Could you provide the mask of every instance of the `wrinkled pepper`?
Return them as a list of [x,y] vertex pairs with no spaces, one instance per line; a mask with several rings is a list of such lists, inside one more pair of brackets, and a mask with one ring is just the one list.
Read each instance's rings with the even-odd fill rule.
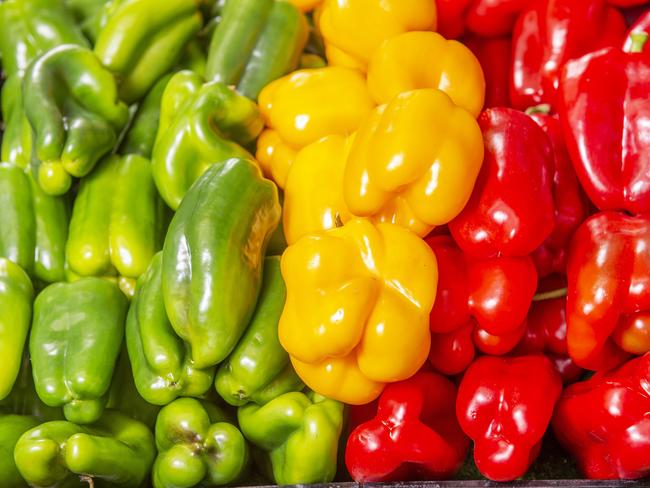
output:
[[32,486],[69,486],[80,478],[89,480],[106,481],[115,486],[138,488],[145,479],[155,457],[155,445],[153,435],[145,425],[114,411],[106,410],[100,420],[90,425],[79,425],[66,421],[53,421],[42,424],[24,433],[17,442],[14,452],[14,458],[20,474]]
[[[287,300],[280,320],[278,332],[281,344],[290,355],[294,368],[306,385],[320,394],[351,404],[368,403],[379,395],[385,383],[403,380],[413,375],[426,360],[430,344],[428,318],[435,296],[437,276],[436,258],[429,247],[412,232],[391,224],[374,225],[366,219],[355,219],[342,226],[323,233],[305,236],[287,248],[282,258],[282,274],[287,287]],[[391,249],[401,249],[398,254]]]
[[[510,34],[521,11],[534,0],[436,0],[439,17],[439,29],[442,35],[448,38],[459,38],[468,30],[474,34],[487,38],[503,36]],[[488,38],[482,40],[489,42]]]
[[228,416],[215,405],[190,398],[180,398],[167,405],[161,410],[156,422],[155,436],[158,453],[154,464],[152,478],[154,488],[188,488],[199,485],[208,484],[212,486],[229,484],[239,479],[245,472],[248,466],[249,450],[247,443],[239,429],[229,421]]
[[271,474],[274,481],[279,485],[319,483],[328,483],[333,480],[337,469],[337,456],[339,440],[343,426],[344,404],[313,393],[290,392],[279,396],[262,406],[251,403],[238,408],[238,419],[242,434],[265,454],[257,462]]
[[0,161],[13,164],[23,168],[27,168],[31,160],[32,146],[32,140],[31,127],[25,115],[23,107],[22,88],[22,78],[16,74],[4,81],[1,94],[3,130],[1,142],[0,157]]
[[194,367],[201,369],[216,365],[230,354],[243,334],[253,314],[261,285],[265,251],[271,235],[279,223],[281,215],[277,189],[273,183],[263,178],[260,169],[253,160],[233,158],[213,164],[189,190],[171,222],[163,248],[162,277],[162,288],[165,307],[173,329],[190,347]]
[[493,481],[510,481],[524,475],[539,453],[542,439],[551,420],[553,410],[562,390],[561,379],[550,360],[541,354],[511,358],[502,358],[485,356],[477,359],[465,373],[459,387],[456,408],[457,417],[463,430],[474,442],[474,461],[482,475]]
[[124,333],[124,324],[128,303],[126,298],[115,284],[98,278],[84,278],[72,283],[60,283],[51,285],[40,293],[34,303],[34,315],[29,345],[35,385],[38,395],[45,404],[54,407],[63,406],[65,416],[69,421],[82,424],[92,423],[100,418],[105,407],[114,369],[120,350]]
[[436,226],[446,224],[459,214],[470,198],[483,158],[483,145],[480,129],[473,115],[453,102],[445,93],[436,89],[420,89],[399,94],[386,105],[378,107],[365,121],[359,129],[350,149],[344,176],[343,192],[346,204],[354,215],[371,218],[379,222],[389,222],[406,227],[420,236],[425,236]]
[[26,432],[40,424],[35,417],[10,414],[0,416],[0,485],[7,488],[23,488],[26,484],[19,471],[14,460],[14,449],[20,437]]
[[431,372],[420,372],[407,380],[388,385],[380,396],[375,417],[355,428],[348,439],[345,456],[346,465],[353,479],[361,483],[423,478],[440,479],[449,478],[458,471],[466,456],[469,446],[469,440],[461,430],[455,415],[456,387],[452,382],[441,375]]
[[480,63],[485,79],[486,92],[484,108],[491,108],[509,105],[509,85],[511,61],[512,42],[510,38],[500,38],[488,39],[476,36],[472,36],[463,40],[467,46],[474,54]]

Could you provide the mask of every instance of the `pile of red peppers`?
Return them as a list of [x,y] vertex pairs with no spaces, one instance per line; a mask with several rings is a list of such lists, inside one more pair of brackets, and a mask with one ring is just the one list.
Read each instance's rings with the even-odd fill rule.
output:
[[536,459],[546,438],[554,437],[586,477],[596,479],[639,479],[650,475],[650,41],[650,3],[646,0],[438,0],[439,30],[445,37],[460,39],[475,53],[483,68],[487,84],[486,105],[478,121],[484,137],[485,159],[470,201],[457,218],[425,238],[437,257],[439,273],[436,300],[430,315],[432,343],[428,364],[411,379],[387,385],[377,402],[350,409],[351,430],[345,454],[348,471],[357,482],[451,478],[471,452],[480,474],[494,481],[510,481],[524,476]]

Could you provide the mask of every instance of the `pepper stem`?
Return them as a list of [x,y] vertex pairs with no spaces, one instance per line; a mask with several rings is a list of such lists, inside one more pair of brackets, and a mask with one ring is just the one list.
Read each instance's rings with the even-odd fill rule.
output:
[[550,113],[551,109],[551,105],[549,104],[541,104],[539,105],[530,107],[524,112],[528,115],[540,114],[547,115]]
[[568,289],[566,288],[562,288],[560,289],[538,293],[533,297],[533,301],[541,301],[553,299],[557,298],[566,297]]
[[631,42],[631,46],[629,50],[630,53],[641,53],[643,50],[647,42],[649,37],[648,33],[644,32],[632,32],[630,35]]

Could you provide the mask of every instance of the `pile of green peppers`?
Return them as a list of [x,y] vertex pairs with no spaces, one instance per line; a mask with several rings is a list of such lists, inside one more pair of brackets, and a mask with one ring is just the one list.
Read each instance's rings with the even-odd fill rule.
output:
[[336,471],[339,439],[344,426],[344,405],[304,389],[277,337],[277,326],[286,295],[278,254],[284,249],[278,188],[263,176],[250,151],[264,124],[255,102],[262,87],[296,68],[308,46],[310,20],[285,0],[5,0],[0,3],[0,54],[3,75],[0,186],[0,368],[0,487],[109,486],[171,488],[240,483],[309,483],[333,481]]

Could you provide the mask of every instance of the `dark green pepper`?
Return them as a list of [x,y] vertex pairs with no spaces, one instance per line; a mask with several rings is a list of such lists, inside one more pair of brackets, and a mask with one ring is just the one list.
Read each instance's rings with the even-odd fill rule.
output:
[[188,488],[203,483],[211,485],[222,485],[231,483],[239,479],[246,470],[249,455],[246,441],[236,426],[229,422],[227,416],[214,405],[191,398],[180,398],[166,406],[161,410],[156,423],[155,434],[157,448],[159,453],[155,461],[153,471],[153,488]]
[[10,414],[0,416],[0,485],[4,488],[17,488],[26,486],[26,483],[20,474],[14,460],[14,448],[20,437],[27,431],[35,427],[40,423],[35,417]]
[[128,301],[115,284],[98,278],[85,278],[71,283],[62,283],[51,285],[41,292],[34,302],[34,316],[29,347],[32,363],[34,380],[37,393],[44,403],[50,406],[63,406],[65,417],[72,422],[84,424],[93,422],[100,418],[106,404],[114,369],[121,347]]
[[22,93],[22,80],[18,74],[14,74],[6,80],[2,86],[2,118],[4,125],[4,130],[2,136],[0,155],[0,161],[13,164],[26,169],[30,163],[32,146],[31,135],[31,128],[23,110]]
[[178,335],[190,345],[192,359],[196,368],[206,368],[218,364],[232,352],[253,315],[262,280],[262,270],[265,251],[271,235],[280,220],[280,209],[277,188],[271,181],[264,179],[255,160],[233,158],[213,164],[189,190],[172,220],[165,240],[163,252],[162,287],[165,306],[172,326]]
[[252,401],[259,404],[264,404],[276,397],[287,392],[302,390],[303,384],[293,369],[288,355],[279,342],[277,329],[280,316],[282,312],[286,296],[286,289],[280,270],[280,257],[266,257],[262,286],[254,315],[244,334],[232,353],[220,366],[216,376],[215,384],[217,391],[225,401],[234,406],[239,406]]

